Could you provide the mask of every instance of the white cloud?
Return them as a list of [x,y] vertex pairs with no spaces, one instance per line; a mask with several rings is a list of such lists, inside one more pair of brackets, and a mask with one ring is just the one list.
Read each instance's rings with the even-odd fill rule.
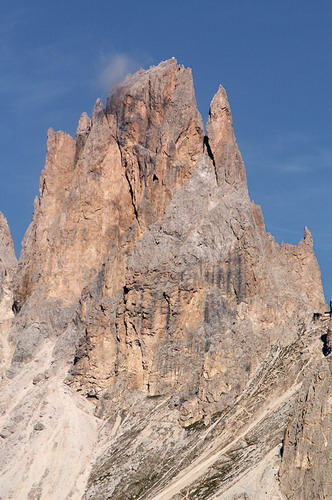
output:
[[298,175],[323,175],[324,172],[331,172],[332,162],[332,148],[324,144],[322,138],[318,136],[303,134],[303,135],[290,132],[288,135],[279,135],[272,140],[254,144],[246,144],[244,148],[244,157],[248,159],[247,163],[252,165],[250,167],[250,172],[260,173],[261,171],[280,172],[281,174]]
[[274,164],[274,168],[279,171],[291,174],[301,174],[306,173],[310,171],[310,166],[308,166],[306,161],[301,158],[303,157],[298,157],[300,158],[296,158],[289,162],[283,162],[285,163],[280,162]]
[[103,64],[104,67],[100,75],[99,79],[102,86],[107,90],[114,85],[121,82],[127,75],[134,72],[138,70],[141,66],[138,61],[137,61],[125,54],[121,53],[116,53],[104,59]]
[[284,227],[277,226],[273,225],[267,224],[267,230],[270,232],[277,231],[288,234],[298,236],[301,238],[303,235],[303,231],[291,229]]

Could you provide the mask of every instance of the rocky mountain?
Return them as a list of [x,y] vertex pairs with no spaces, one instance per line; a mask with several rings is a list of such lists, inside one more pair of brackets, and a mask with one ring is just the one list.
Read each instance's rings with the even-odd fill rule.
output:
[[313,321],[313,314],[326,308],[309,230],[297,246],[279,244],[266,232],[261,208],[250,201],[243,162],[234,136],[231,112],[225,91],[221,86],[212,101],[206,131],[196,105],[191,72],[172,59],[146,71],[139,71],[111,90],[106,107],[97,99],[91,118],[85,113],[80,117],[75,140],[65,133],[49,130],[46,163],[41,176],[39,198],[35,199],[33,220],[25,236],[18,265],[4,218],[0,220],[1,289],[0,315],[1,334],[0,499],[86,499],[103,500],[206,498],[236,500],[332,498],[328,469],[331,455],[330,351],[326,321]]

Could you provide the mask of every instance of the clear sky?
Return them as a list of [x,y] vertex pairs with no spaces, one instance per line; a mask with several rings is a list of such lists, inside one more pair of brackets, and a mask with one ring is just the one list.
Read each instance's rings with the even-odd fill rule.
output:
[[23,235],[31,219],[34,198],[38,192],[39,177],[45,159],[47,127],[74,134],[79,116],[84,110],[90,114],[95,100],[100,96],[105,103],[108,87],[128,73],[175,56],[180,63],[193,69],[198,105],[205,120],[210,101],[220,82],[226,88],[232,108],[237,139],[246,164],[250,195],[263,209],[267,228],[279,242],[297,243],[302,237],[304,225],[313,233],[316,253],[321,267],[326,296],[332,294],[332,263],[331,259],[332,233],[332,142],[332,4],[331,0],[124,0],[59,0],[51,2],[43,0],[0,0],[0,100],[1,104],[0,139],[0,208],[8,219],[18,254]]

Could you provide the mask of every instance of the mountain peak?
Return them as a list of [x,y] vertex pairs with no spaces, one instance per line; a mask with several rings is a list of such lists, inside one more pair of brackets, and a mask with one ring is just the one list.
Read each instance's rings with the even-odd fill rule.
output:
[[[227,92],[220,86],[212,101],[205,138],[201,116],[197,109],[191,71],[171,59],[130,76],[111,90],[106,107],[97,99],[90,118],[86,113],[80,118],[75,139],[62,132],[49,131],[46,164],[41,176],[39,196],[17,268],[10,270],[12,248],[6,221],[0,215],[0,257],[5,254],[0,294],[1,376],[0,407],[7,409],[0,417],[0,464],[5,464],[0,477],[0,488],[3,498],[74,498],[88,500],[135,498],[221,498],[236,499],[239,490],[252,499],[274,495],[266,480],[280,464],[279,448],[302,382],[315,364],[322,361],[323,322],[312,324],[313,313],[326,312],[319,273],[308,230],[299,245],[278,245],[265,230],[262,210],[249,199],[243,162],[236,143]],[[247,490],[247,483],[255,484],[255,490]],[[249,483],[246,473],[255,475]],[[234,481],[240,486],[234,493]]]

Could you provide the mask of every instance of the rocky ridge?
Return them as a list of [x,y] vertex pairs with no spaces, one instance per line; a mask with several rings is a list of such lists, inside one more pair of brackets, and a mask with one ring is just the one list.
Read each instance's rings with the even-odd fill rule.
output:
[[[1,298],[2,379],[0,433],[2,441],[0,490],[6,499],[47,498],[123,499],[214,498],[254,500],[258,498],[324,498],[331,485],[318,468],[321,455],[327,463],[331,444],[326,430],[330,413],[328,404],[321,406],[329,386],[329,357],[324,358],[320,337],[327,331],[323,322],[312,323],[312,314],[325,308],[319,272],[308,229],[299,245],[278,245],[265,230],[262,212],[249,198],[243,162],[236,143],[229,104],[224,90],[221,86],[211,103],[206,135],[196,104],[191,72],[172,59],[146,71],[139,71],[111,90],[105,109],[98,99],[90,119],[86,113],[81,116],[75,140],[62,132],[49,131],[47,156],[33,218],[26,235],[17,268],[7,226],[0,220]],[[309,454],[306,435],[318,435]],[[303,405],[308,408],[309,421],[303,419]]]

